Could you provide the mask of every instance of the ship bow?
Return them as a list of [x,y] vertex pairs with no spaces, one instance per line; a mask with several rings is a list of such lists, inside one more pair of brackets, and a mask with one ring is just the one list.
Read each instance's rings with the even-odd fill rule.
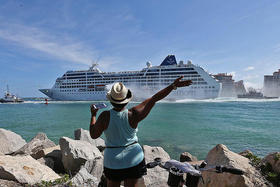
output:
[[52,93],[51,89],[39,89],[40,93],[41,92],[47,96],[51,98],[52,97]]

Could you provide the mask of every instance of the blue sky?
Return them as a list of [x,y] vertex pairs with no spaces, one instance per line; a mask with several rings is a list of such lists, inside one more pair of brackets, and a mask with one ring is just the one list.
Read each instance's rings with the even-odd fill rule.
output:
[[98,61],[100,70],[107,71],[139,70],[146,66],[146,61],[151,61],[153,65],[159,65],[166,55],[175,54],[177,59],[186,61],[190,59],[211,73],[225,72],[233,74],[235,80],[244,80],[246,85],[261,88],[263,84],[263,75],[272,73],[280,68],[280,1],[272,0],[255,1],[251,0],[236,0],[232,1],[214,0],[209,1],[195,0],[147,0],[138,1],[134,0],[104,1],[87,0],[47,1],[2,0],[0,6],[0,94],[4,93],[8,83],[11,91],[23,97],[30,96],[44,96],[37,89],[52,87],[56,78],[62,75],[68,70],[76,70],[87,69],[93,61]]

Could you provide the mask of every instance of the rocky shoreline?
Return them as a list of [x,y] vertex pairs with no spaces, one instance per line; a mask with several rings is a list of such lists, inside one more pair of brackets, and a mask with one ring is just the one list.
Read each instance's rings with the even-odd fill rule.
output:
[[[61,137],[58,146],[53,142],[43,133],[39,133],[28,143],[19,135],[11,131],[0,128],[0,186],[10,187],[19,186],[81,186],[96,187],[104,183],[103,168],[103,153],[105,144],[103,139],[99,138],[95,140],[91,139],[88,131],[83,129],[77,129],[74,133],[75,139],[65,137]],[[235,187],[250,186],[278,186],[280,179],[280,152],[272,153],[261,159],[254,156],[252,152],[248,151],[244,151],[238,154],[231,151],[224,145],[219,144],[210,150],[205,160],[208,164],[205,166],[222,165],[232,167],[245,171],[245,175],[236,175],[228,173],[202,172],[204,183],[201,179],[198,186],[202,187],[207,186],[221,187],[230,186]],[[145,186],[149,187],[156,186],[167,186],[168,172],[159,166],[148,170],[146,175],[139,181],[139,186]],[[143,145],[146,163],[152,162],[155,158],[159,157],[164,161],[170,160],[169,154],[160,147],[152,147],[147,145]],[[202,163],[189,153],[185,152],[180,155],[180,162],[189,162],[192,164],[197,164]]]

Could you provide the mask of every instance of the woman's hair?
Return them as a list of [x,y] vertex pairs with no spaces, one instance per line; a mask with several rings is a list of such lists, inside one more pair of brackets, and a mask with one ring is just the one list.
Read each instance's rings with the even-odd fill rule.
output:
[[121,109],[125,107],[128,103],[122,104],[118,104],[110,102],[114,108],[119,109]]

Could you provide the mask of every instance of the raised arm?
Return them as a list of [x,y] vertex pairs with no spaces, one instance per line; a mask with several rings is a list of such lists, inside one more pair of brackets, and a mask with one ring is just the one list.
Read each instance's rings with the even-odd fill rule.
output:
[[90,128],[90,136],[94,139],[99,138],[103,131],[107,129],[109,121],[110,115],[109,111],[103,111],[100,115],[96,121],[96,117],[98,109],[94,109],[94,108],[91,104],[91,115]]
[[172,90],[174,90],[178,87],[183,87],[188,86],[192,84],[192,82],[193,81],[189,80],[182,81],[183,76],[182,76],[178,78],[172,83],[172,84],[161,90],[151,97],[147,99],[138,105],[130,109],[130,114],[131,116],[129,120],[130,123],[133,128],[136,128],[139,122],[145,118],[149,113],[157,101],[161,100],[170,94]]

